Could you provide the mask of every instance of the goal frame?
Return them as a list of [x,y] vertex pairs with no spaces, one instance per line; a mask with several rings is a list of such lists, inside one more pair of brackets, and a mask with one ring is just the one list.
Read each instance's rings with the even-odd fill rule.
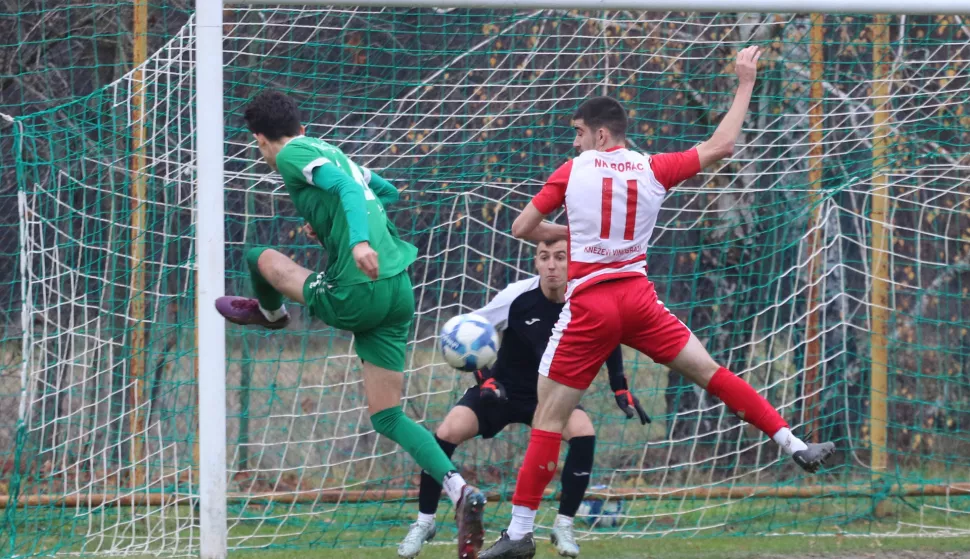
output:
[[[402,0],[196,0],[195,82],[197,87],[196,116],[198,135],[195,142],[197,167],[196,228],[198,345],[200,552],[202,559],[226,559],[228,550],[226,455],[226,362],[225,321],[215,310],[215,299],[224,294],[225,251],[224,143],[223,8],[232,5],[271,6],[292,5],[394,7],[588,10],[592,11],[613,10],[700,12],[745,12],[806,13],[804,0]],[[877,11],[872,0],[813,0],[813,13],[849,13],[927,15],[967,15],[966,0],[881,0]],[[885,234],[873,240],[872,251],[885,252]],[[886,389],[884,371],[881,385],[874,372],[872,390]],[[886,258],[882,258],[881,269],[876,274],[888,273]],[[883,391],[881,415],[885,426],[885,395]],[[879,410],[874,409],[872,413],[875,420]]]

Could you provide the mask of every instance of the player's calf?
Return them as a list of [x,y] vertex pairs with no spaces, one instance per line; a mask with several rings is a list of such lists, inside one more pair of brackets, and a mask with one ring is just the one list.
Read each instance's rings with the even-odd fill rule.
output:
[[809,445],[794,435],[780,414],[748,383],[727,369],[720,367],[707,385],[708,392],[717,397],[740,418],[756,426],[775,441],[785,453],[792,457],[797,464],[810,473],[815,473],[834,452],[834,444],[830,442]]
[[808,445],[793,434],[787,423],[773,406],[748,383],[724,367],[717,366],[695,336],[692,333],[686,345],[669,365],[673,369],[706,389],[708,393],[718,398],[741,419],[755,426],[775,441],[787,455],[791,456],[796,463],[810,473],[815,473],[834,452],[834,444]]

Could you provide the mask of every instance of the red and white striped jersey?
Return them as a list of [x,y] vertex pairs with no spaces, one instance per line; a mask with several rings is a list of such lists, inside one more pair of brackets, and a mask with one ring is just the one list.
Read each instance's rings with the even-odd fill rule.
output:
[[663,199],[670,188],[695,175],[701,170],[697,149],[649,156],[618,147],[605,151],[587,151],[559,167],[550,177],[532,203],[543,214],[549,214],[565,204],[568,230],[568,279],[567,298],[582,286],[627,276],[646,275],[646,253]]

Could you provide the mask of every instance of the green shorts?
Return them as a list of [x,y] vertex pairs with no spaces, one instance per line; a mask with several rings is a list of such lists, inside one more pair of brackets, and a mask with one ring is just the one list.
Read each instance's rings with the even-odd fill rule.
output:
[[304,297],[311,316],[317,317],[332,327],[352,332],[355,336],[355,349],[358,356],[364,361],[392,371],[403,372],[405,365],[406,346],[415,309],[413,290],[407,271],[398,275],[370,282],[342,287],[328,286],[323,273],[308,276],[303,289]]

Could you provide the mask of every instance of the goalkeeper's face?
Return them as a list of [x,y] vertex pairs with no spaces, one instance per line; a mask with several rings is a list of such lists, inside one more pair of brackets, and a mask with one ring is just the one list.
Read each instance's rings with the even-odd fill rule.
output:
[[537,248],[536,259],[537,271],[540,277],[540,283],[547,289],[556,290],[565,286],[567,279],[567,244],[565,240],[550,243],[540,242]]

